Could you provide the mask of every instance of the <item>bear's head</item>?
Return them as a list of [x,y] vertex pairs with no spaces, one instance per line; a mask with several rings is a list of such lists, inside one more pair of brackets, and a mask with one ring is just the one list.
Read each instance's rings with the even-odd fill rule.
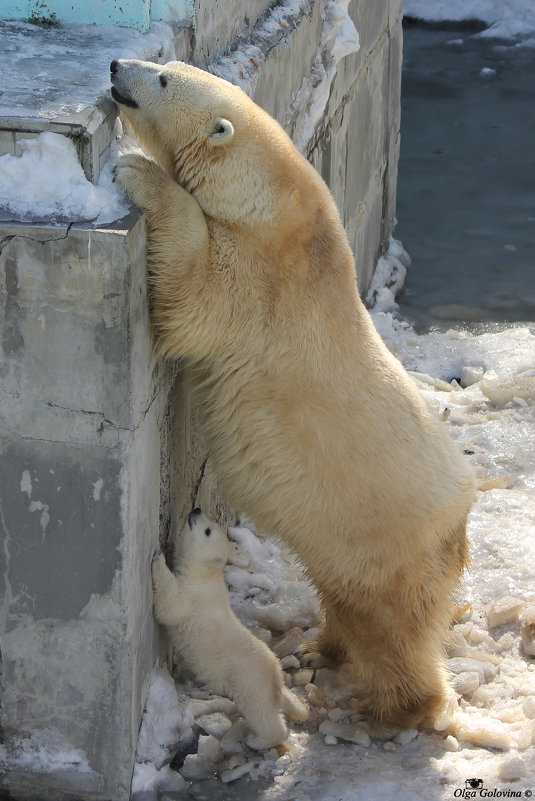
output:
[[288,195],[288,208],[292,208],[293,170],[299,172],[300,156],[278,123],[252,101],[239,87],[194,66],[178,61],[161,65],[133,59],[119,59],[111,62],[112,96],[131,125],[142,147],[195,198],[206,215],[227,222],[273,222],[274,213],[284,219],[287,213],[280,199]]
[[196,507],[188,516],[181,533],[179,543],[179,565],[188,568],[196,565],[222,569],[226,564],[229,554],[229,542],[225,531],[215,523],[209,520],[200,509]]

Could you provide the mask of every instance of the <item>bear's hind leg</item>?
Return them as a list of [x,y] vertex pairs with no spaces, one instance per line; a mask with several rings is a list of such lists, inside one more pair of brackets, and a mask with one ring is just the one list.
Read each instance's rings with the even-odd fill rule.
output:
[[347,638],[347,633],[340,624],[339,616],[336,610],[336,605],[323,597],[323,620],[318,635],[302,643],[297,652],[303,666],[316,668],[339,665],[349,660],[346,646]]

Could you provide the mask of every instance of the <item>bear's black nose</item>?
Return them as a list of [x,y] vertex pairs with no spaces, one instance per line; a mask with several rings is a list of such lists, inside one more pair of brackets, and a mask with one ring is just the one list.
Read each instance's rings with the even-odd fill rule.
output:
[[117,60],[112,60],[111,64],[110,65],[110,71],[113,75],[117,70],[118,68],[118,64]]
[[203,511],[199,508],[194,508],[190,513],[188,517],[188,523],[191,529],[195,522],[197,517],[201,515]]

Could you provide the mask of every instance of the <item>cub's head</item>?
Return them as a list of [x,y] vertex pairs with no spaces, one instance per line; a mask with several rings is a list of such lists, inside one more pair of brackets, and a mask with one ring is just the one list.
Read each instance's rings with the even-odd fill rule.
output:
[[205,214],[225,221],[272,218],[274,197],[284,192],[284,185],[291,173],[291,161],[301,159],[291,142],[276,121],[254,103],[239,87],[194,66],[178,61],[162,65],[131,59],[119,59],[110,62],[112,96],[131,125],[143,148],[188,191],[195,197]]
[[229,555],[229,543],[225,531],[215,523],[209,520],[200,509],[196,507],[188,516],[181,533],[179,545],[179,562],[188,568],[194,564],[204,565],[222,569],[226,563]]

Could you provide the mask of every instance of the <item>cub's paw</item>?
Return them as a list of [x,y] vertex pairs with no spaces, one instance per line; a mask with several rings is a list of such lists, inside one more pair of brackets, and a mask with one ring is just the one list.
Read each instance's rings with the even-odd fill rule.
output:
[[133,151],[124,154],[119,157],[113,169],[113,180],[124,188],[133,202],[142,209],[145,209],[151,200],[151,195],[165,179],[166,175],[158,164],[145,156],[141,151]]

